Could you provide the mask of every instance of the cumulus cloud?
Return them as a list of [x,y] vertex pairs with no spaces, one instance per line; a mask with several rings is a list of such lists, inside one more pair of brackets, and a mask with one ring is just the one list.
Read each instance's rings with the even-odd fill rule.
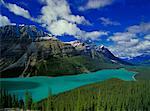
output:
[[78,26],[78,24],[87,25],[88,25],[91,23],[87,20],[86,20],[84,16],[76,15],[72,14],[70,7],[67,1],[65,0],[38,0],[44,5],[41,9],[41,15],[40,15],[36,18],[32,18],[28,10],[25,9],[15,4],[9,3],[4,3],[2,0],[3,5],[7,8],[12,12],[15,14],[23,17],[34,21],[40,23],[42,27],[44,27],[53,35],[57,36],[61,36],[65,34],[74,36],[75,37],[79,39],[83,39],[85,40],[89,38],[94,40],[99,38],[100,36],[108,34],[106,33],[108,32],[101,31],[97,31],[87,32],[83,30],[81,30]]
[[95,40],[99,38],[100,36],[107,35],[107,32],[101,31],[96,31],[88,32],[80,30],[77,26],[78,25],[65,21],[67,20],[59,20],[55,22],[54,22],[48,27],[52,34],[60,36],[66,34],[71,35],[77,38],[78,39],[86,40],[88,39]]
[[79,7],[79,8],[80,11],[84,11],[90,9],[95,9],[107,6],[108,5],[112,4],[113,0],[88,0],[88,2],[83,6]]
[[5,16],[0,15],[0,26],[3,26],[11,24],[10,20]]
[[40,23],[42,23],[42,26],[46,27],[48,31],[50,31],[53,35],[58,36],[65,35],[63,34],[71,35],[79,39],[86,39],[91,38],[89,39],[94,39],[98,38],[103,35],[106,35],[106,32],[100,31],[96,31],[88,32],[81,30],[78,26],[78,24],[84,24],[89,25],[91,23],[87,20],[86,20],[84,16],[77,15],[73,15],[71,11],[70,7],[66,0],[41,0],[41,3],[47,4],[46,5],[42,7],[41,11],[42,15],[38,17]]
[[59,20],[55,22],[54,22],[49,26],[48,27],[52,34],[60,36],[64,34],[73,35],[78,35],[76,34],[80,33],[80,29],[75,25],[77,24],[70,23],[65,20]]
[[109,18],[101,17],[100,19],[102,24],[105,26],[109,25],[113,26],[114,24],[114,26],[121,25],[119,22],[115,21],[111,21]]
[[[125,32],[119,32],[112,34],[114,35],[108,38],[110,39],[107,39],[113,41],[115,45],[113,45],[109,47],[114,54],[120,57],[132,57],[136,56],[141,55],[144,53],[150,53],[150,35],[149,37],[150,33],[150,30],[149,23],[141,23],[141,24],[128,27]],[[144,38],[139,37],[141,34],[143,37]]]
[[43,16],[40,16],[41,21],[47,23],[47,24],[51,24],[51,23],[60,19],[63,19],[70,22],[79,24],[84,23],[89,23],[89,21],[88,21],[82,16],[77,15],[73,15],[70,9],[69,4],[65,1],[67,0],[42,0],[40,1],[46,3],[46,6],[42,7],[41,11],[42,15]]

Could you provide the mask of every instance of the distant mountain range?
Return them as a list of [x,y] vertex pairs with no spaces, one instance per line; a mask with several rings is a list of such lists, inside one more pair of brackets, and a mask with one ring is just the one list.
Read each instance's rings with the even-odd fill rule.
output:
[[146,65],[150,65],[150,54],[143,54],[139,56],[138,56],[128,59],[129,58],[123,59],[123,60],[127,61],[133,64]]
[[60,41],[55,37],[49,34],[44,32],[36,27],[32,25],[24,25],[26,26],[18,25],[7,25],[9,26],[0,27],[0,39],[1,45],[0,43],[1,54],[0,63],[1,77],[18,77],[41,76],[57,76],[75,74],[93,71],[110,68],[119,68],[123,66],[124,65],[131,65],[131,64],[114,56],[105,46],[97,46],[93,44],[90,44],[78,41],[66,42],[62,42]]

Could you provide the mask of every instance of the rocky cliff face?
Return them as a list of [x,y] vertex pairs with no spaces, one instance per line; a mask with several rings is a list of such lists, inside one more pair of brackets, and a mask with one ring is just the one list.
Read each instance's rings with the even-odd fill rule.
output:
[[[23,43],[19,41],[16,43],[11,43],[10,47],[7,45],[4,44],[10,44],[6,42],[8,41],[3,41],[3,45],[5,45],[6,49],[2,51],[1,56],[1,71],[4,72],[8,72],[15,71],[15,69],[19,70],[18,72],[22,71],[22,75],[21,72],[19,75],[21,74],[21,76],[28,76],[23,73],[24,72],[32,72],[34,69],[38,64],[38,62],[43,61],[45,61],[50,58],[57,58],[68,56],[73,56],[75,53],[76,52],[74,47],[70,46],[72,45],[65,44],[57,40],[53,39],[45,41],[30,41],[28,38],[26,43]],[[34,71],[33,73],[35,73]],[[31,75],[27,75],[29,76]]]
[[[0,46],[1,50],[0,67],[1,73],[1,77],[14,77],[18,76],[22,77],[40,75],[38,76],[45,75],[49,75],[58,74],[58,76],[62,74],[72,74],[85,72],[92,71],[100,69],[102,69],[102,67],[107,68],[109,65],[115,67],[120,65],[118,64],[124,64],[123,62],[119,62],[121,61],[115,57],[109,50],[103,47],[101,48],[97,48],[97,47],[82,43],[77,43],[78,45],[75,43],[64,43],[53,37],[51,37],[43,31],[39,30],[34,26],[6,26],[0,28],[0,36],[1,44]],[[107,66],[105,67],[104,63],[107,63]],[[114,62],[111,60],[114,60],[118,62]],[[93,65],[93,68],[89,67]]]

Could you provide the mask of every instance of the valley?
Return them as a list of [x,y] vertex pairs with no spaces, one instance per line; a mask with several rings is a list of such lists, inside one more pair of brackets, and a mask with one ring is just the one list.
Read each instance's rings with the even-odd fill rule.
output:
[[65,42],[61,41],[54,36],[48,33],[44,32],[36,27],[32,25],[19,26],[15,25],[8,25],[4,27],[0,27],[0,37],[1,42],[0,47],[1,51],[0,66],[0,78],[1,92],[0,101],[1,99],[0,108],[3,109],[9,107],[9,108],[22,109],[28,109],[46,111],[84,111],[127,110],[134,110],[138,109],[147,111],[150,107],[150,96],[149,98],[150,93],[149,89],[150,85],[149,78],[150,80],[150,68],[147,61],[145,66],[145,64],[135,64],[120,58],[116,57],[108,48],[103,45],[95,45],[94,43],[85,41],[77,40],[69,42]]

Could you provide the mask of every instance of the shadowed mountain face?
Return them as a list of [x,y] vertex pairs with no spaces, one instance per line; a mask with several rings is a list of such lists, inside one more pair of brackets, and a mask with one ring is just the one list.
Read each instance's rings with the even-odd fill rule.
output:
[[1,73],[1,77],[14,77],[41,76],[58,76],[70,74],[75,74],[103,69],[110,68],[118,68],[122,66],[123,65],[129,65],[128,63],[121,60],[113,55],[107,48],[99,46],[95,46],[84,43],[77,42],[77,41],[70,43],[64,43],[55,38],[50,36],[44,32],[38,29],[34,26],[7,26],[3,27],[0,27],[0,36],[1,44],[0,46],[1,50],[0,67]]

